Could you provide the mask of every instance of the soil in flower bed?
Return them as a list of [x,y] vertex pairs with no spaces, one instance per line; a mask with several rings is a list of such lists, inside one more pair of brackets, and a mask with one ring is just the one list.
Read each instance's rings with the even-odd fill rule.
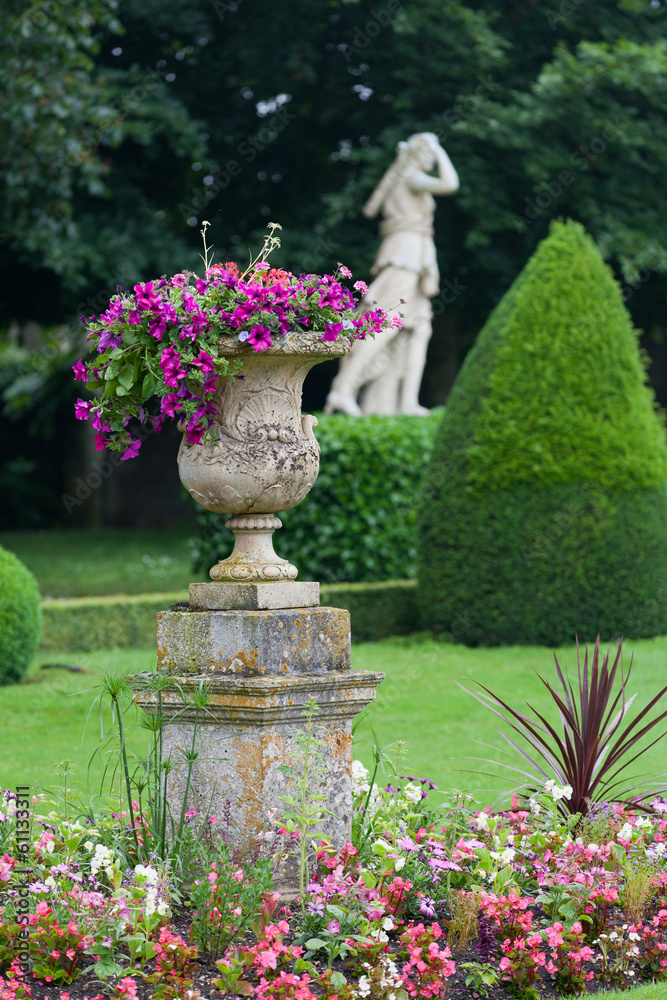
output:
[[[454,1000],[516,1000],[515,996],[500,982],[482,994],[465,984],[469,970],[462,967],[468,963],[480,963],[480,952],[475,944],[453,954],[457,971],[446,980],[446,987],[441,995]],[[84,970],[83,974],[70,985],[57,986],[27,979],[33,1000],[92,1000],[102,995],[105,999],[109,993]],[[221,974],[215,965],[201,958],[191,975],[193,982],[189,992],[185,989],[178,1000],[217,1000],[234,995],[217,989],[211,982]],[[189,908],[181,907],[175,911],[170,922],[170,929],[187,941],[190,933],[192,915]],[[541,998],[562,997],[549,974],[542,971],[535,986]],[[401,954],[405,958],[405,948],[398,939],[401,929],[400,924],[388,941],[388,953],[401,968]],[[135,979],[137,1000],[151,1000],[157,987],[153,983],[145,982],[136,974]],[[338,959],[332,963],[332,970],[343,974],[354,989],[359,976],[350,972],[349,962]],[[598,979],[590,979],[583,994],[595,994],[609,989],[608,984]],[[309,987],[315,996],[325,995],[314,977]],[[327,962],[313,959],[312,963],[319,974],[327,970]],[[611,916],[615,923],[623,925],[623,912],[617,909]],[[154,971],[155,963],[150,961],[144,971],[149,975]],[[586,970],[595,973],[594,962],[585,963]],[[248,947],[253,943],[254,937],[250,933],[244,942]],[[285,944],[294,944],[294,936],[286,935]],[[497,969],[498,957],[489,961]],[[248,979],[257,986],[256,977],[249,975]],[[636,986],[641,984],[633,980],[627,985]],[[425,927],[433,922],[424,920]],[[117,996],[111,988],[111,997]]]
[[[65,995],[69,994],[69,1000],[89,1000],[100,995],[107,997],[99,984],[95,984],[90,975],[83,975],[70,985],[56,986],[32,980],[27,980],[33,1000],[60,1000]],[[454,956],[458,969],[447,981],[445,996],[451,1000],[482,1000],[482,995],[466,984],[468,970],[460,968],[461,964],[479,961],[479,954],[473,946]],[[232,997],[231,993],[223,993],[213,986],[211,980],[220,976],[217,967],[201,960],[193,973],[192,1000],[218,1000],[224,997]],[[541,997],[552,998],[560,996],[550,976],[542,972],[536,986]],[[501,984],[488,989],[484,996],[488,1000],[515,1000],[514,996]],[[138,1000],[151,1000],[156,989],[155,984],[143,982],[137,975],[136,980]],[[591,995],[609,989],[606,984],[598,980],[591,980],[587,985],[586,993]],[[351,977],[344,961],[336,960],[332,965],[333,970],[345,974],[350,984],[354,984],[356,977]],[[389,945],[389,954],[395,956],[399,950],[399,943],[395,941]],[[325,971],[327,963],[314,961],[313,964],[320,973]],[[322,991],[315,982],[310,984],[314,995],[322,995]],[[181,934],[186,929],[177,922],[171,927]],[[148,963],[147,972],[152,972],[154,963]],[[589,962],[585,968],[593,970],[594,966]],[[183,1000],[191,1000],[184,990]]]

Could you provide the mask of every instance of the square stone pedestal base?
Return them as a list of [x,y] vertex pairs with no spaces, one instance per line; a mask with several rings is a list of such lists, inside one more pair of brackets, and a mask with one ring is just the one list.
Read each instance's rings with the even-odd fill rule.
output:
[[[190,778],[188,806],[220,818],[214,829],[244,856],[251,856],[258,847],[258,834],[271,828],[267,813],[283,810],[280,794],[288,789],[289,778],[277,769],[281,765],[299,766],[299,753],[293,737],[304,726],[308,700],[314,697],[319,707],[312,722],[326,741],[325,775],[315,788],[326,797],[322,807],[330,811],[319,828],[337,848],[350,840],[352,795],[352,720],[375,696],[376,687],[384,679],[384,673],[350,670],[349,612],[331,607],[263,611],[173,611],[158,614],[158,671],[171,677],[174,682],[161,696],[164,756],[171,755],[177,766],[169,776],[168,796],[173,817],[180,815],[188,775],[182,752],[191,747],[196,724],[195,747],[199,753]],[[133,678],[138,705],[153,709],[157,699],[147,674]],[[205,684],[210,695],[206,709],[196,709],[190,699]],[[293,888],[295,873],[293,864],[286,875]]]

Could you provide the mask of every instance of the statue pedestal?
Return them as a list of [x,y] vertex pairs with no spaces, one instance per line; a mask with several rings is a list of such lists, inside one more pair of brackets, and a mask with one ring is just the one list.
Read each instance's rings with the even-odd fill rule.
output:
[[[340,847],[351,838],[352,720],[375,696],[375,689],[385,676],[379,672],[350,670],[350,613],[342,609],[310,607],[257,611],[234,610],[168,611],[158,614],[158,671],[172,677],[174,685],[161,694],[163,719],[163,757],[170,755],[177,765],[169,776],[168,796],[173,817],[180,816],[188,769],[182,753],[192,745],[194,724],[198,727],[195,747],[199,755],[192,770],[187,806],[220,818],[213,829],[243,855],[250,856],[257,849],[259,833],[270,828],[267,812],[282,809],[279,795],[287,789],[289,778],[276,769],[280,765],[298,764],[292,749],[296,728],[303,728],[307,702],[314,697],[320,707],[313,720],[329,746],[325,776],[316,789],[327,797],[322,807],[331,810],[318,829]],[[148,686],[147,674],[134,676],[135,699],[142,708],[155,708],[157,695]],[[197,710],[189,699],[204,683],[210,690],[207,708]]]

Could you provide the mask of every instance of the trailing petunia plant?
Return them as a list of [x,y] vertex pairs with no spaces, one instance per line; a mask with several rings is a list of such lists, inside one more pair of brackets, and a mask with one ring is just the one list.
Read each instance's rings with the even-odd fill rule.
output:
[[[211,247],[206,244],[206,221],[202,224],[204,277],[188,271],[133,286],[133,292],[118,291],[103,314],[84,319],[94,357],[77,361],[73,368],[76,378],[97,394],[93,400],[78,399],[74,407],[77,419],[90,419],[96,431],[95,448],[121,450],[123,460],[137,456],[142,439],[127,428],[133,418],[146,430],[160,431],[166,418],[178,419],[189,443],[201,443],[216,414],[214,400],[219,376],[240,377],[241,362],[231,366],[221,352],[218,338],[228,335],[260,352],[270,348],[290,331],[299,330],[321,334],[322,341],[363,339],[380,331],[388,321],[400,326],[402,321],[380,309],[359,313],[353,292],[339,281],[353,277],[349,269],[340,263],[334,275],[295,274],[270,265],[267,258],[281,243],[275,231],[282,228],[273,222],[262,249],[242,274],[236,263],[211,263]],[[362,295],[368,290],[364,282],[356,281],[353,290]],[[157,398],[156,412],[148,413],[148,403]]]

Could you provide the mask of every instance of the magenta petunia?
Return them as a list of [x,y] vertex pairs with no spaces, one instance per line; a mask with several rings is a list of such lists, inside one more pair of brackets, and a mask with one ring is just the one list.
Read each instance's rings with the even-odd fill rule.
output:
[[253,327],[247,339],[248,343],[252,344],[255,350],[259,351],[267,349],[271,347],[273,342],[270,335],[270,331],[264,327],[258,324]]
[[93,403],[90,401],[85,401],[79,398],[78,398],[75,404],[75,419],[82,420],[88,419]]
[[129,443],[121,456],[121,462],[137,456],[142,442],[138,439],[133,439],[130,437]]
[[337,340],[339,335],[342,331],[343,327],[342,321],[337,323],[326,323],[325,331],[322,337],[322,341],[333,341]]
[[75,380],[80,381],[87,381],[88,377],[88,373],[87,369],[82,360],[78,360],[75,365],[72,366],[72,369],[75,375]]

